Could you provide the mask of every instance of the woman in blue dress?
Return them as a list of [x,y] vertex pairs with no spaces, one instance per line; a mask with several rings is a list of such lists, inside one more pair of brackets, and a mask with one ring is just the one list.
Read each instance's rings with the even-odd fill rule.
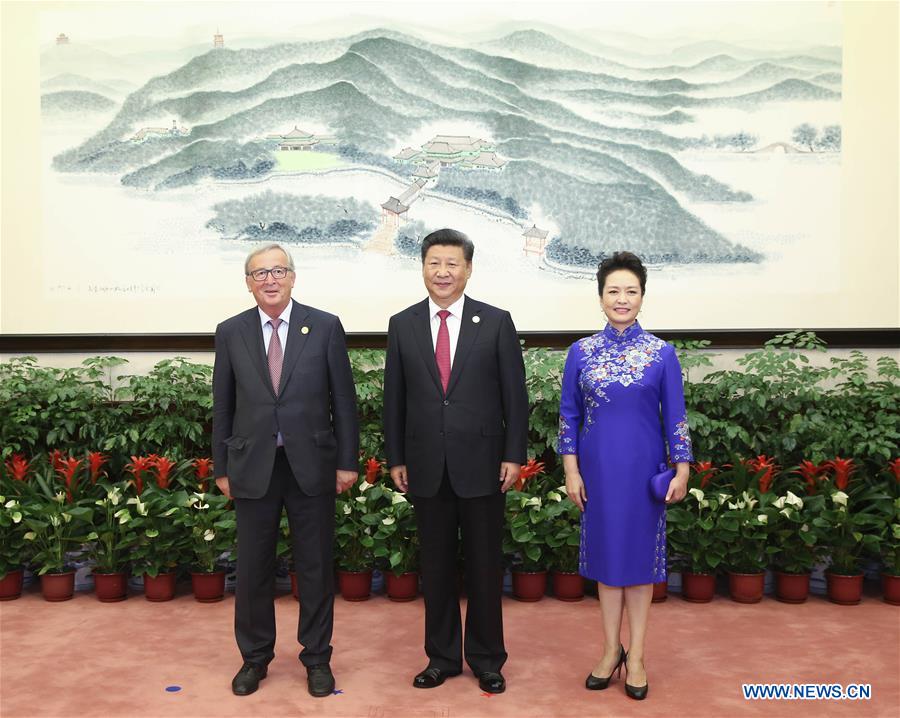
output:
[[[626,665],[625,691],[631,698],[640,699],[647,697],[647,677],[643,662],[645,637],[653,583],[666,581],[666,540],[665,503],[680,501],[685,495],[692,452],[687,422],[680,366],[673,346],[643,330],[637,320],[646,287],[646,270],[638,257],[629,252],[619,252],[601,263],[597,274],[600,303],[609,322],[601,332],[575,342],[569,349],[564,371],[560,408],[558,452],[562,455],[568,495],[582,511],[580,574],[597,581],[605,636],[604,654],[586,681],[587,689],[606,689],[613,674]],[[663,503],[651,495],[650,479],[669,461],[677,467]],[[620,640],[623,607],[628,610],[630,644],[627,654]]]

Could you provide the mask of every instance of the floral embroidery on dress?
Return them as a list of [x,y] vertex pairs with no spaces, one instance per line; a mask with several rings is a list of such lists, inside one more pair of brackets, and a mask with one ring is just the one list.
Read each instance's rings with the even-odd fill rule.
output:
[[558,448],[557,450],[559,454],[573,454],[577,453],[577,448],[574,433],[570,425],[564,416],[560,415],[559,418],[558,441]]
[[660,515],[657,525],[655,550],[654,553],[653,578],[653,582],[659,582],[667,580],[666,537],[666,514],[664,510]]
[[676,423],[673,436],[674,442],[670,449],[670,455],[673,462],[692,460],[692,443],[686,416]]

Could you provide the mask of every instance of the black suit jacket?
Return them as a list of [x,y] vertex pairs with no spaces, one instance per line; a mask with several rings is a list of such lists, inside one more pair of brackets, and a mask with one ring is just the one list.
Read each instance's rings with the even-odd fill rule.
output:
[[278,396],[272,389],[258,308],[254,307],[223,322],[216,328],[213,385],[213,453],[215,476],[228,476],[232,495],[238,498],[261,498],[268,488],[275,456],[277,432],[280,428],[288,461],[301,489],[308,495],[319,495],[335,491],[336,469],[358,470],[358,428],[355,389],[342,326],[339,317],[293,301]]
[[446,396],[442,389],[434,354],[427,299],[390,318],[384,382],[384,429],[388,466],[406,465],[410,495],[433,497],[441,485],[445,464],[456,495],[467,498],[489,495],[500,492],[499,472],[501,461],[524,463],[527,449],[528,401],[522,352],[510,313],[466,297],[461,325]]

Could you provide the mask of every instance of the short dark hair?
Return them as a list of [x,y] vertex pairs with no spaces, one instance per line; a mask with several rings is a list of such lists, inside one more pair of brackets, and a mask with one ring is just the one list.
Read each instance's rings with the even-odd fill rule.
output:
[[421,246],[421,260],[424,263],[427,252],[431,247],[437,245],[462,247],[466,262],[471,262],[474,255],[474,245],[470,239],[462,232],[447,228],[443,228],[430,233],[423,240]]
[[611,256],[604,259],[598,266],[597,278],[598,284],[598,294],[602,295],[603,290],[606,278],[611,273],[618,270],[626,270],[632,272],[639,280],[642,296],[645,292],[646,287],[647,271],[645,267],[638,256],[628,251],[616,252]]

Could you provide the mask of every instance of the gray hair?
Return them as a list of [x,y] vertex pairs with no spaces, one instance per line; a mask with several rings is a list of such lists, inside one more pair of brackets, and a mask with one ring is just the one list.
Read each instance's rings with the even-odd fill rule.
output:
[[292,272],[295,271],[295,267],[293,259],[289,251],[281,245],[277,243],[270,243],[253,249],[246,257],[244,266],[245,274],[249,274],[249,268],[251,260],[256,256],[271,250],[280,250],[285,254],[288,263],[288,267]]

